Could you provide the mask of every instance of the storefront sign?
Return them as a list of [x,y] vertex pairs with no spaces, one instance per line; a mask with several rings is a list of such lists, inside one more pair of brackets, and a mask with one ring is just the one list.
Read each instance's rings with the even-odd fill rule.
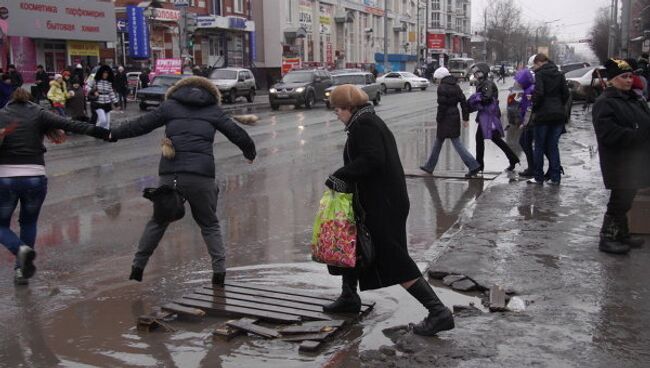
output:
[[246,19],[237,17],[229,17],[229,28],[234,29],[239,29],[241,30],[246,29]]
[[384,14],[384,10],[380,8],[378,8],[366,6],[364,9],[365,12],[371,14],[378,16],[383,16]]
[[289,73],[292,69],[296,68],[300,68],[301,63],[301,59],[299,58],[283,58],[282,67],[282,75]]
[[312,14],[312,6],[313,4],[311,0],[300,0],[299,7],[299,20],[300,26],[304,27],[309,34],[312,30],[313,19]]
[[153,8],[153,19],[161,21],[170,21],[175,22],[179,20],[180,18],[180,12],[181,11],[162,8]]
[[165,74],[182,74],[182,63],[181,59],[156,59],[155,70],[156,75]]
[[445,47],[445,34],[428,33],[427,36],[427,48],[432,49],[444,49]]
[[254,21],[248,20],[244,18],[238,17],[230,17],[214,16],[211,15],[207,16],[197,16],[197,28],[213,28],[228,29],[251,32],[255,32],[255,25]]
[[93,56],[99,58],[100,54],[100,48],[98,42],[76,41],[72,41],[68,40],[67,43],[68,51],[69,55],[74,56]]
[[129,36],[129,57],[137,59],[144,59],[149,58],[150,54],[149,36],[148,31],[148,26],[144,16],[144,8],[133,6],[127,6],[127,25]]
[[60,39],[67,39],[114,42],[116,38],[115,25],[115,13],[113,3],[109,1],[93,0],[0,0],[0,8],[7,8],[8,36],[21,36],[33,38]]
[[333,50],[332,43],[327,43],[326,46],[326,61],[328,64],[334,62],[333,57]]

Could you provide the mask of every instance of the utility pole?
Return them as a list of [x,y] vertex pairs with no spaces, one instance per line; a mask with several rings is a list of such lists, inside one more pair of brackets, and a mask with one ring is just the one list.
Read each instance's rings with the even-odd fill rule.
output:
[[484,24],[483,43],[483,53],[486,64],[488,62],[487,49],[487,6],[484,10],[483,14],[484,18]]
[[388,5],[387,7],[388,0],[384,0],[384,37],[383,54],[384,52],[383,59],[383,65],[384,73],[388,73]]
[[611,4],[610,15],[611,16],[610,23],[609,33],[608,50],[608,58],[611,58],[615,56],[616,40],[617,27],[618,9],[618,0],[611,0]]
[[416,1],[417,10],[416,31],[416,36],[417,40],[416,41],[417,59],[416,68],[418,68],[419,70],[421,57],[420,42],[421,33],[420,30],[420,0]]

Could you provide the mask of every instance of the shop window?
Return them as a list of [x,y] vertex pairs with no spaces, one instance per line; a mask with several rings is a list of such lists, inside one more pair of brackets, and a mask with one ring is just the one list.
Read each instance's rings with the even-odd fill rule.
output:
[[240,14],[244,12],[244,0],[234,0],[234,12],[236,13],[240,13]]

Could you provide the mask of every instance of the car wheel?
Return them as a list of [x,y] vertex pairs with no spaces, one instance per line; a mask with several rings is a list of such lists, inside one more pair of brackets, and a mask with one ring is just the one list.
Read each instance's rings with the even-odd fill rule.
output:
[[279,105],[275,104],[271,104],[271,108],[273,111],[277,111],[279,109]]
[[248,94],[246,98],[247,98],[247,102],[252,103],[254,101],[255,95],[255,90],[253,89],[251,89]]
[[410,84],[409,83],[405,83],[404,88],[407,92],[410,92],[411,90],[412,89]]
[[306,109],[312,109],[313,106],[315,102],[315,98],[313,93],[309,92],[305,100],[305,104],[304,104]]
[[147,109],[147,104],[141,103],[140,102],[139,107],[141,111],[146,111]]
[[381,91],[383,94],[387,94],[387,88],[385,84],[381,84]]
[[381,100],[381,93],[378,92],[376,95],[375,100],[374,98],[373,103],[376,107],[378,105]]
[[234,88],[230,90],[229,95],[229,101],[232,105],[233,104],[236,102],[237,98],[237,92]]

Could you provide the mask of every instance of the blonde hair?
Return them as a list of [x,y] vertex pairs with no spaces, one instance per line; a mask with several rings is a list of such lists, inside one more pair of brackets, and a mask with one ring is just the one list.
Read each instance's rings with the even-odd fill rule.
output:
[[357,86],[349,84],[345,84],[336,87],[332,92],[329,99],[331,106],[348,110],[352,110],[368,103],[369,98],[365,91]]

